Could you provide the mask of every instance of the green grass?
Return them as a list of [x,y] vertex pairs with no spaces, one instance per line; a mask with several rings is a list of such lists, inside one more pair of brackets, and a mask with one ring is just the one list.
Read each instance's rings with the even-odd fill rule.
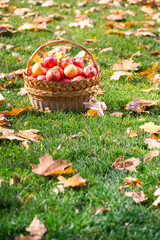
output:
[[[4,181],[0,190],[0,240],[11,240],[22,234],[27,235],[26,229],[36,215],[46,225],[47,232],[42,239],[48,240],[77,239],[83,240],[94,239],[111,240],[149,239],[156,240],[160,239],[159,218],[160,211],[158,207],[153,207],[152,203],[157,198],[152,195],[160,184],[160,177],[159,156],[154,158],[150,163],[144,163],[144,157],[149,151],[144,141],[150,135],[138,129],[144,122],[153,122],[160,125],[159,106],[154,106],[149,109],[149,113],[137,114],[132,114],[122,109],[127,103],[137,97],[152,100],[159,99],[159,90],[147,93],[142,92],[141,89],[146,89],[152,86],[147,80],[147,76],[140,76],[135,72],[132,81],[126,81],[126,77],[122,77],[119,81],[110,81],[110,76],[113,71],[111,66],[122,58],[127,58],[137,51],[141,51],[141,56],[134,58],[135,62],[141,62],[143,66],[139,66],[139,71],[145,71],[148,67],[152,67],[155,61],[159,61],[159,57],[150,57],[149,52],[160,51],[159,42],[149,37],[138,38],[134,36],[107,35],[105,24],[108,20],[103,20],[104,15],[110,14],[109,10],[115,7],[102,8],[98,3],[91,1],[83,8],[77,7],[77,1],[70,0],[71,8],[59,7],[43,8],[39,5],[31,5],[26,1],[22,2],[13,0],[9,3],[18,7],[29,7],[33,11],[37,11],[43,16],[57,12],[67,16],[66,20],[55,20],[47,25],[47,31],[26,31],[0,36],[0,42],[6,44],[15,44],[23,61],[16,61],[12,55],[15,50],[0,49],[0,72],[8,73],[25,67],[30,56],[40,44],[56,39],[54,35],[56,26],[61,25],[63,30],[67,30],[67,35],[61,36],[83,45],[86,39],[97,37],[97,43],[85,45],[94,54],[98,57],[98,63],[101,69],[101,84],[105,94],[97,98],[108,104],[108,108],[103,118],[97,117],[93,118],[83,117],[81,113],[75,111],[65,112],[59,111],[51,113],[41,113],[35,110],[23,112],[17,116],[8,117],[11,123],[10,128],[16,131],[34,128],[39,130],[39,134],[45,139],[37,143],[31,143],[28,151],[18,141],[0,140],[1,159],[0,164],[0,176]],[[58,181],[56,178],[40,176],[32,174],[31,164],[38,164],[39,160],[45,153],[52,155],[54,160],[60,158],[72,163],[77,172],[89,181],[88,185],[77,188],[66,188],[64,194],[60,193],[56,195],[52,190]],[[18,91],[24,84],[23,79],[19,78],[16,82],[6,88],[2,93],[6,100],[0,107],[0,111],[13,109],[6,104],[8,103],[15,107],[31,106],[28,96],[17,96]],[[69,28],[69,23],[74,21],[76,9],[80,9],[82,14],[92,6],[99,7],[100,12],[90,13],[89,17],[96,22],[93,29]],[[120,156],[124,156],[125,159],[133,157],[139,158],[141,163],[137,168],[137,172],[120,171],[112,169],[111,164]],[[145,14],[140,9],[140,5],[130,5],[126,8],[123,3],[121,10],[130,9],[136,12],[136,16],[125,15],[127,21],[139,21],[137,25],[126,30],[134,31],[142,26],[140,22],[145,20]],[[131,187],[120,192],[119,187],[127,176],[137,177],[143,184],[141,188]],[[132,199],[125,197],[125,191],[132,191],[136,190],[145,192],[147,201],[137,205]],[[13,24],[15,29],[19,27],[25,22],[32,22],[28,19],[23,19],[18,16],[8,16],[8,23]],[[26,176],[30,176],[23,181],[10,186],[9,182],[11,178],[17,177],[21,179]],[[125,138],[128,127],[139,135],[134,138]],[[93,214],[99,206],[106,207],[110,210],[98,215]],[[116,111],[122,111],[124,115],[117,118],[109,114]],[[113,50],[106,53],[100,53],[100,49],[113,46]],[[35,196],[25,204],[20,203],[22,198],[25,202],[31,193]],[[83,134],[80,138],[73,139],[69,137],[80,132]],[[150,45],[150,49],[139,49],[140,44]],[[74,48],[70,51],[72,56],[78,53],[79,49]],[[151,30],[158,36],[158,25]],[[7,9],[0,9],[5,13],[11,12]],[[106,131],[110,131],[109,135],[104,135]],[[58,4],[65,2],[56,0]],[[53,127],[59,123],[60,127]],[[0,24],[4,23],[1,18]],[[74,175],[70,173],[67,177]],[[28,45],[32,48],[27,49]],[[61,148],[57,150],[60,144]]]

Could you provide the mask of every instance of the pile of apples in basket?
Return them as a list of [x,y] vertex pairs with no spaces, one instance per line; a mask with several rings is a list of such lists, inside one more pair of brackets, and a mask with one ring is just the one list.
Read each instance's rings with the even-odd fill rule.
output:
[[32,67],[32,73],[31,77],[40,80],[56,82],[62,81],[60,82],[70,82],[84,80],[87,78],[92,78],[97,75],[97,71],[93,63],[90,63],[86,66],[84,63],[83,58],[79,57],[76,57],[72,58],[68,56],[63,56],[60,60],[57,58],[55,53],[49,55],[42,54],[41,58],[41,62],[36,62]]

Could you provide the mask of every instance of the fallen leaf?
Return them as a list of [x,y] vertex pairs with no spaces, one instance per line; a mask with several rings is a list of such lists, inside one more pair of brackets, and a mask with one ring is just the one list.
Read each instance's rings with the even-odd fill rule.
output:
[[27,142],[27,140],[26,140],[22,142],[22,144],[26,149],[27,150],[28,150],[30,146],[29,145]]
[[48,0],[44,2],[43,2],[41,6],[44,7],[54,7],[58,6],[58,4],[52,0]]
[[155,71],[159,64],[158,62],[155,62],[153,66],[150,68],[148,68],[145,72],[141,72],[138,74],[143,75],[147,75],[154,71]]
[[125,192],[125,196],[128,197],[132,198],[136,203],[139,203],[144,201],[147,200],[146,195],[146,193],[145,195],[143,191],[139,192],[135,192],[137,191],[133,192]]
[[107,108],[106,104],[103,102],[97,101],[96,99],[92,99],[92,100],[89,101],[91,102],[85,102],[83,103],[85,107],[86,108],[90,108],[90,110],[88,110],[87,114],[92,117],[97,116],[102,116],[100,117],[104,116],[104,112]]
[[136,98],[128,103],[125,107],[126,110],[129,110],[140,114],[141,112],[145,112],[146,107],[149,107],[153,105],[157,105],[158,102],[160,102],[160,100],[144,100],[139,97],[137,98]]
[[128,36],[133,34],[133,32],[129,31],[122,31],[115,29],[111,29],[113,30],[107,30],[106,33],[109,34],[115,34],[124,35]]
[[157,52],[152,52],[151,51],[150,56],[159,56],[160,54],[160,53],[156,51]]
[[158,196],[158,197],[152,204],[152,205],[157,206],[160,204],[160,196]]
[[86,39],[84,43],[84,44],[95,43],[97,42],[97,38],[95,37],[92,39]]
[[0,113],[4,113],[6,115],[12,115],[16,116],[22,112],[23,111],[34,109],[36,108],[34,107],[23,107],[19,109],[17,108],[13,108],[13,110],[11,111],[1,111]]
[[147,14],[152,16],[155,12],[155,10],[150,6],[146,6],[142,5],[141,7],[141,11],[146,12],[144,13],[148,13]]
[[67,179],[62,176],[59,176],[58,179],[60,182],[60,183],[64,184],[64,187],[75,187],[79,186],[86,185],[87,182],[88,184],[88,181],[80,176],[80,174],[78,174],[74,175],[74,176]]
[[69,27],[80,27],[80,29],[83,29],[88,27],[89,28],[93,28],[93,21],[89,19],[86,19],[78,22],[74,22],[69,24]]
[[54,35],[59,37],[63,35],[66,35],[67,33],[67,31],[65,30],[61,30],[63,31],[56,31],[55,30]]
[[155,196],[159,196],[160,194],[160,188],[159,188],[152,194]]
[[139,127],[141,129],[149,133],[153,133],[151,134],[155,133],[160,134],[160,126],[156,125],[152,122],[147,122],[149,123],[146,123],[143,125]]
[[53,193],[54,191],[57,195],[59,192],[64,193],[64,186],[62,185],[57,185],[57,187],[53,188]]
[[134,70],[138,70],[138,68],[136,67],[141,66],[141,65],[140,61],[139,63],[135,63],[132,58],[128,59],[121,59],[122,64],[118,64],[116,63],[112,66],[113,70],[123,70],[121,71],[129,70],[133,71]]
[[141,187],[142,183],[141,181],[140,183],[140,180],[136,178],[132,177],[126,177],[125,180],[125,182],[131,185],[135,185],[139,187]]
[[[158,90],[160,89],[157,87],[151,87],[153,88],[145,89],[141,89],[142,92],[148,92]],[[159,80],[160,80],[160,79],[159,78]]]
[[98,207],[94,213],[94,215],[97,215],[103,212],[108,212],[110,210],[108,208],[100,207],[99,208]]
[[118,79],[122,76],[132,76],[132,73],[127,72],[123,71],[119,71],[115,72],[111,75],[110,79],[113,80],[120,80]]
[[4,125],[9,126],[10,126],[10,123],[7,119],[3,114],[0,114],[0,126]]
[[158,156],[159,155],[159,151],[149,151],[149,152],[145,157],[144,162],[148,162],[147,163],[151,161],[153,157]]
[[5,99],[0,92],[0,104],[3,104]]
[[112,14],[105,17],[104,19],[117,21],[122,20],[125,18],[124,15],[123,15],[119,13],[115,14]]
[[160,149],[160,142],[159,142],[154,139],[150,138],[146,138],[144,142],[147,144],[148,144],[148,148],[151,149],[156,148]]
[[114,112],[110,114],[110,116],[114,116],[119,117],[123,115],[123,113],[121,112]]
[[136,171],[136,167],[140,164],[140,160],[138,158],[134,158],[134,157],[128,159],[124,161],[124,156],[120,156],[111,166],[111,167],[116,169],[117,170],[122,170],[127,169],[127,170],[132,172],[133,171],[137,172]]
[[16,8],[14,12],[14,14],[18,16],[22,16],[27,12],[31,12],[31,9],[27,8]]
[[100,53],[111,51],[114,49],[111,47],[107,47],[109,48],[105,48],[101,50],[100,49]]
[[46,153],[45,155],[40,158],[39,157],[39,162],[41,162],[37,165],[32,164],[32,172],[34,172],[40,175],[48,176],[49,175],[57,175],[63,173],[71,173],[76,171],[77,170],[73,170],[72,167],[69,167],[73,164],[68,164],[66,160],[59,159],[54,161],[53,162],[52,156]]
[[80,132],[77,134],[73,134],[75,135],[70,136],[70,138],[74,139],[82,136],[82,133]]
[[77,4],[77,6],[82,7],[86,6],[88,3],[88,1],[86,0],[82,1],[79,1]]
[[35,218],[34,218],[29,226],[29,227],[26,228],[26,231],[30,233],[32,235],[36,235],[42,237],[45,233],[46,231],[47,233],[47,230],[45,226],[37,217],[36,215]]
[[35,133],[39,132],[39,130],[35,129],[30,129],[28,130],[22,130],[24,131],[20,130],[19,129],[18,136],[19,136],[23,138],[34,142],[38,142],[39,140],[43,140],[43,137],[40,136]]
[[156,37],[156,35],[148,30],[149,29],[137,29],[134,33],[135,36],[139,37],[148,36],[152,37]]
[[47,26],[45,22],[44,22],[40,24],[26,23],[25,23],[17,29],[17,30],[21,32],[25,30],[36,30],[34,31],[43,30],[47,30]]
[[101,11],[98,9],[100,8],[95,7],[91,7],[91,8],[85,11],[84,13],[87,14],[97,12]]
[[17,176],[13,177],[15,178],[10,178],[10,182],[9,180],[10,185],[12,185],[20,182],[20,178]]
[[48,17],[39,16],[35,18],[34,17],[33,22],[37,23],[41,23],[46,22],[44,23],[51,22],[53,21],[53,18],[49,17]]
[[17,94],[17,95],[22,96],[26,95],[27,93],[27,92],[26,88],[20,88],[20,90]]
[[131,131],[124,137],[136,137],[137,135],[137,133],[133,131]]

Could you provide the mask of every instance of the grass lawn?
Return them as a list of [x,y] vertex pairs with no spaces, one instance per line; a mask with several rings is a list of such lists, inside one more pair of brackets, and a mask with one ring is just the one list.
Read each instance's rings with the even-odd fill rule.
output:
[[[16,116],[8,116],[11,126],[5,128],[14,129],[16,133],[20,130],[37,129],[44,140],[36,143],[30,141],[28,150],[18,141],[14,140],[0,139],[0,151],[1,155],[0,168],[0,179],[5,180],[1,183],[0,194],[0,240],[12,240],[21,235],[29,235],[26,230],[35,216],[46,225],[47,230],[42,239],[49,240],[77,239],[82,240],[93,239],[104,240],[128,240],[133,239],[140,240],[160,240],[160,211],[158,207],[152,205],[156,198],[153,194],[160,185],[160,173],[159,156],[154,157],[148,164],[144,160],[145,156],[149,151],[147,144],[143,141],[151,135],[139,128],[145,123],[152,122],[160,126],[159,104],[148,108],[148,113],[132,113],[124,108],[127,103],[137,97],[150,100],[159,100],[159,89],[148,92],[142,92],[141,89],[148,89],[154,86],[151,82],[147,81],[147,75],[141,76],[140,72],[145,71],[159,61],[159,56],[150,56],[150,52],[160,52],[159,41],[159,32],[158,22],[154,19],[155,25],[148,30],[155,34],[155,37],[116,34],[107,32],[110,28],[105,25],[110,21],[103,18],[111,14],[112,9],[132,10],[136,16],[125,14],[122,23],[128,21],[137,23],[128,28],[117,29],[121,31],[135,31],[140,28],[144,28],[143,21],[153,21],[152,16],[142,11],[140,3],[131,5],[124,1],[118,1],[122,3],[120,7],[99,4],[98,1],[88,1],[87,5],[83,7],[77,6],[78,1],[71,0],[67,2],[71,5],[68,9],[62,0],[55,0],[59,6],[51,7],[43,7],[39,4],[35,5],[29,1],[10,0],[8,4],[13,7],[0,8],[0,24],[11,24],[16,29],[26,22],[31,24],[34,17],[23,18],[19,15],[6,15],[14,12],[16,8],[30,8],[32,12],[37,12],[44,17],[56,13],[67,16],[63,19],[55,19],[47,24],[47,30],[33,31],[28,30],[14,33],[0,34],[0,43],[16,45],[8,51],[5,47],[0,50],[0,73],[9,73],[26,67],[29,57],[40,45],[57,38],[54,34],[58,25],[60,29],[68,32],[61,36],[83,45],[98,57],[97,61],[101,70],[101,83],[104,94],[96,98],[106,103],[107,107],[103,117],[91,117],[76,111],[45,113],[34,110],[24,111]],[[52,155],[53,159],[66,159],[81,176],[89,181],[88,185],[75,188],[65,188],[64,193],[56,194],[52,189],[57,186],[58,181],[56,177],[42,176],[32,173],[31,163],[38,165],[39,159],[46,153]],[[0,105],[0,111],[9,110],[13,108],[32,107],[27,95],[21,96],[17,94],[24,85],[24,78],[18,78],[15,82],[7,86],[1,93],[5,99],[4,103]],[[113,72],[112,65],[122,59],[129,58],[139,50],[142,55],[132,58],[136,62],[142,62],[137,71],[132,71],[134,79],[127,81],[127,76],[123,76],[117,81],[109,79]],[[141,163],[136,168],[137,172],[122,171],[111,168],[112,163],[120,156],[124,156],[125,160],[132,157],[139,158]],[[94,21],[93,28],[68,27],[71,22],[75,22],[76,10],[80,10],[82,14],[87,14],[90,19]],[[144,191],[147,199],[139,204],[125,196],[125,192],[137,191]],[[143,183],[141,187],[131,186],[125,189],[118,189],[122,185],[126,185],[124,179],[129,176],[137,178]],[[128,128],[137,133],[136,137],[126,137]],[[16,177],[20,179],[28,177],[24,180],[10,185],[10,179]],[[99,207],[106,207],[110,211],[94,214]],[[73,47],[69,53],[73,57],[81,50]],[[123,112],[122,116],[117,117],[109,115],[115,112]],[[96,37],[98,41],[85,44],[86,39],[92,39]],[[97,11],[90,13],[85,12],[92,7],[97,7]],[[111,51],[100,53],[101,49],[112,47]],[[72,139],[71,136],[81,132],[81,137]],[[20,61],[14,56],[14,52],[19,53]],[[153,11],[158,12],[157,6],[152,5]],[[74,173],[62,175],[67,178],[75,174]],[[160,135],[154,134],[158,140]],[[5,79],[0,82],[10,82]],[[158,74],[159,68],[154,72]]]

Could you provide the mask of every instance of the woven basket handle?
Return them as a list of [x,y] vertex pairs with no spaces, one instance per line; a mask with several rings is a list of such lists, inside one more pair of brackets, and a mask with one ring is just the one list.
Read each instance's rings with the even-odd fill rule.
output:
[[89,56],[93,62],[99,76],[100,73],[97,63],[92,54],[83,46],[75,42],[68,40],[55,40],[44,44],[38,48],[37,49],[31,56],[27,64],[26,72],[27,76],[30,76],[31,72],[31,64],[34,58],[40,51],[46,47],[47,47],[53,44],[65,43],[71,45],[73,45],[85,51]]

